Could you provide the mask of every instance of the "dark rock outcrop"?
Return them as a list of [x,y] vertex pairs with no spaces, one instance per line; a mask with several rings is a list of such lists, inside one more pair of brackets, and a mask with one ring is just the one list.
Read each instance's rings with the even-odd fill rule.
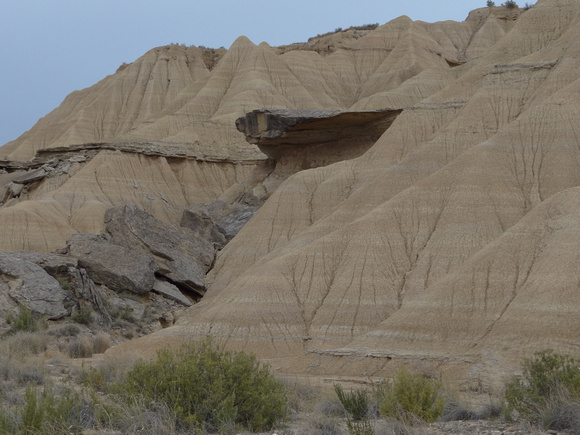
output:
[[180,223],[181,227],[186,228],[196,233],[200,236],[212,242],[216,248],[221,249],[227,242],[224,232],[214,221],[212,216],[208,212],[206,204],[197,203],[189,206],[183,213]]
[[202,297],[205,292],[205,275],[213,263],[215,256],[216,249],[211,242],[195,232],[182,228],[177,228],[162,222],[137,207],[129,205],[109,209],[105,216],[106,230],[110,235],[113,242],[132,251],[148,252],[153,256],[156,264],[156,274],[163,277],[181,290],[196,298]]
[[275,170],[262,182],[268,192],[272,192],[289,176],[302,170],[326,166],[340,161],[352,159],[363,155],[391,125],[403,109],[385,109],[368,111],[306,110],[260,109],[248,113],[236,120],[236,128],[246,136],[246,141],[257,145],[263,153],[276,162]]
[[166,281],[156,280],[152,290],[167,298],[175,301],[185,306],[191,306],[192,302],[188,298],[182,294],[178,288],[172,284]]
[[271,155],[272,149],[281,146],[304,146],[324,144],[334,144],[346,140],[350,142],[354,140],[374,143],[390,126],[403,109],[385,109],[369,111],[306,110],[266,109],[259,109],[248,113],[244,116],[237,119],[236,124],[238,131],[244,133],[248,142],[258,145],[267,155]]
[[79,266],[87,270],[88,274],[94,282],[104,284],[109,288],[118,292],[126,290],[141,294],[149,292],[153,286],[155,278],[154,274],[157,269],[157,265],[152,256],[142,251],[132,249],[114,244],[109,237],[102,235],[97,235],[85,233],[79,233],[71,236],[67,242],[70,255],[77,258]]
[[67,275],[69,270],[78,266],[78,261],[77,259],[67,255],[52,253],[47,254],[43,253],[26,251],[19,251],[12,254],[16,257],[33,263],[39,266],[47,272],[47,273],[55,278],[60,275]]
[[58,319],[70,314],[66,307],[71,304],[71,298],[69,293],[61,288],[60,283],[39,266],[21,256],[17,253],[0,253],[0,299],[4,302],[1,308],[9,308],[12,302],[28,307],[32,312],[43,315],[50,319]]
[[220,249],[235,236],[260,207],[257,205],[249,205],[243,202],[237,202],[229,204],[220,200],[218,200],[208,205],[200,204],[194,204],[190,206],[184,211],[180,224],[183,227],[189,228],[193,231],[201,232]]

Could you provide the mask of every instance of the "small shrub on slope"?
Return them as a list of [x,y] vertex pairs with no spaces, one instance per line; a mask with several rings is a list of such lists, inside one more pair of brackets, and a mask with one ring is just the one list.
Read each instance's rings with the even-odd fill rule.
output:
[[353,390],[349,392],[344,391],[341,385],[335,383],[334,388],[336,393],[340,401],[351,418],[356,421],[366,419],[368,413],[369,399],[366,391],[362,390]]
[[411,373],[405,370],[402,370],[398,372],[393,381],[387,384],[382,393],[383,397],[379,406],[379,411],[381,415],[390,417],[400,420],[406,421],[415,417],[428,422],[434,422],[442,415],[446,401],[442,398],[443,388],[441,383],[432,379],[421,373]]
[[11,327],[11,331],[12,333],[20,331],[27,332],[35,332],[39,330],[43,325],[43,321],[33,314],[29,308],[25,306],[21,306],[19,309],[19,312],[17,316],[10,315],[6,317],[6,321]]
[[[514,379],[507,384],[505,395],[506,414],[510,415],[516,410],[521,417],[535,423],[538,423],[550,429],[565,429],[574,426],[580,427],[580,416],[577,411],[580,407],[580,361],[568,355],[558,354],[548,350],[536,353],[533,357],[523,360],[523,379]],[[577,410],[573,413],[577,416],[572,419],[569,410]]]
[[187,345],[176,353],[169,350],[158,351],[157,360],[152,362],[138,362],[128,373],[126,379],[118,385],[119,392],[129,398],[141,396],[152,402],[162,401],[175,413],[178,425],[185,428],[195,428],[208,431],[225,430],[238,426],[254,431],[268,430],[274,426],[276,422],[284,418],[286,413],[286,399],[284,385],[275,379],[267,366],[260,364],[253,355],[219,350],[210,339],[193,344]]

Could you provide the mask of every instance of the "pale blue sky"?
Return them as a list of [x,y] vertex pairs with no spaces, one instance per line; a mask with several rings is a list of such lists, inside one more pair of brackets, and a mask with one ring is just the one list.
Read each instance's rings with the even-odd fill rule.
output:
[[432,0],[428,1],[344,0],[205,0],[156,0],[0,0],[0,145],[16,138],[35,124],[38,119],[57,107],[70,92],[91,86],[104,77],[114,73],[120,64],[133,61],[153,47],[175,43],[228,48],[238,36],[245,35],[257,44],[263,41],[276,45],[305,41],[310,37],[342,27],[372,23],[383,24],[401,15],[406,15],[413,19],[431,22],[446,20],[463,21],[471,10],[485,6],[486,0]]

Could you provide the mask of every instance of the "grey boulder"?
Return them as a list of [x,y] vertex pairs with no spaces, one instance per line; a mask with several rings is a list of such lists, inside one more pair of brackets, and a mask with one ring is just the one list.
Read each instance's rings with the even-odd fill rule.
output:
[[104,235],[97,235],[86,233],[78,233],[72,235],[67,242],[70,255],[78,259],[78,266],[87,270],[90,277],[95,283],[103,284],[112,290],[119,292],[125,290],[140,294],[149,292],[153,287],[157,265],[152,256],[142,251],[130,249],[126,247],[114,244],[110,238]]
[[52,320],[61,318],[69,314],[65,306],[70,304],[70,295],[62,289],[58,281],[39,266],[27,260],[15,253],[2,252],[0,256],[0,293],[5,301],[14,300],[20,305],[26,306],[33,312],[43,315]]

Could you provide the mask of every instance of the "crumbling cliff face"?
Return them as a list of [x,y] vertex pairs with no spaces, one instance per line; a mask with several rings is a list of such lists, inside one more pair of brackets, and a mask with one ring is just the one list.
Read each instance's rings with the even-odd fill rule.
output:
[[[63,246],[74,233],[104,233],[106,210],[131,204],[163,223],[200,228],[219,243],[197,297],[202,296],[174,325],[108,352],[144,351],[210,334],[231,348],[251,350],[285,372],[385,375],[402,363],[435,365],[458,379],[494,379],[518,366],[521,358],[546,347],[577,354],[578,231],[580,171],[578,137],[580,4],[572,0],[541,0],[528,11],[486,8],[473,11],[465,22],[422,23],[402,17],[371,30],[326,35],[301,46],[277,48],[240,39],[208,69],[199,50],[174,47],[159,48],[89,89],[74,94],[26,135],[0,149],[5,162],[5,203],[0,209],[1,249],[49,251]],[[52,178],[46,164],[18,170],[14,163],[49,153],[85,148],[94,143],[105,143],[67,174]],[[139,86],[138,67],[155,77],[138,104],[124,91]],[[107,116],[107,98],[114,92],[129,110]],[[168,77],[155,69],[160,61],[170,64]],[[209,215],[220,229],[203,226]],[[87,110],[72,110],[73,101]],[[185,208],[197,214],[184,218]]]

